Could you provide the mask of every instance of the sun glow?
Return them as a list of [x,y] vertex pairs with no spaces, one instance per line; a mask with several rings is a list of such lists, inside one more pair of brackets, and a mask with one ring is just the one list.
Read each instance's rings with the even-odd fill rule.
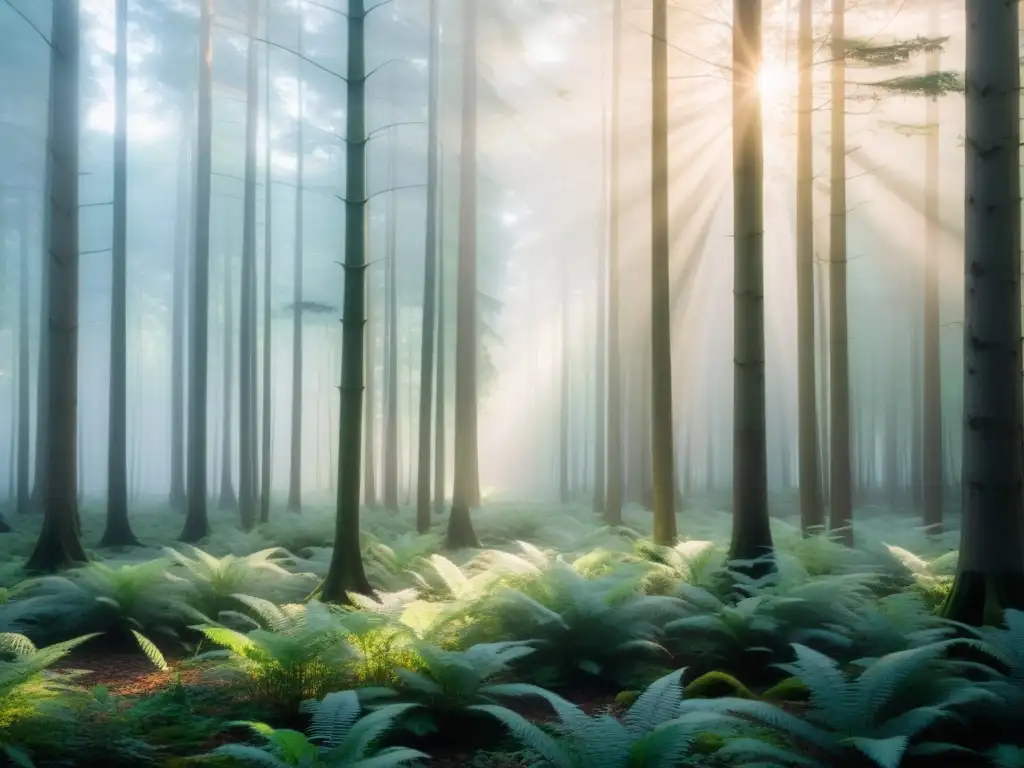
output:
[[782,61],[766,57],[758,73],[758,87],[763,101],[768,108],[776,108],[787,104],[794,90],[795,84],[794,71]]

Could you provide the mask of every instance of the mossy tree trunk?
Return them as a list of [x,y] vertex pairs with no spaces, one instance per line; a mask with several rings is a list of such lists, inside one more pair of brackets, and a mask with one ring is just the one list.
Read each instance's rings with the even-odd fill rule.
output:
[[342,327],[342,361],[340,395],[335,540],[328,573],[320,591],[320,598],[329,602],[347,602],[349,592],[372,596],[373,590],[365,573],[360,550],[360,501],[364,378],[366,239],[366,208],[365,25],[366,13],[364,0],[349,0],[347,8],[348,31],[346,162],[344,287]]
[[1022,415],[1020,239],[1018,4],[966,0],[966,160],[964,378],[963,507],[959,562],[955,582],[942,612],[949,618],[975,625],[998,621],[1004,608],[1024,609],[1024,509],[1022,505]]

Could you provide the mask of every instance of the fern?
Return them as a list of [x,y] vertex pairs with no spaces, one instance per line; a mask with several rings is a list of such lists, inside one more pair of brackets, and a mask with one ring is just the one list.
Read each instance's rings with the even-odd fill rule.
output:
[[296,730],[276,729],[262,723],[250,722],[233,723],[248,727],[266,742],[264,748],[235,744],[220,746],[210,754],[231,758],[246,765],[279,768],[283,766],[301,766],[308,768],[390,768],[428,757],[422,752],[401,747],[377,749],[376,742],[411,705],[397,704],[383,707],[360,719],[360,704],[354,691],[331,692],[321,701],[307,701],[302,708],[312,715],[309,738]]

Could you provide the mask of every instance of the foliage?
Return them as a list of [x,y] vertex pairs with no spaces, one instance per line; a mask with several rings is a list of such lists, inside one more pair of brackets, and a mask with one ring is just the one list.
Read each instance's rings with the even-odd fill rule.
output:
[[[608,714],[589,716],[578,707],[555,694],[535,686],[519,686],[517,695],[534,695],[544,698],[555,711],[559,721],[555,737],[514,712],[502,707],[482,705],[475,708],[502,721],[516,739],[537,756],[531,764],[537,768],[589,768],[598,764],[610,768],[647,768],[704,764],[705,758],[693,749],[699,736],[706,731],[707,717],[698,711],[679,717],[682,670],[677,670],[652,683],[636,700],[620,720]],[[727,718],[715,719],[716,724],[725,726]]]
[[936,97],[952,93],[963,93],[965,88],[963,77],[960,73],[953,71],[938,71],[917,75],[904,75],[873,82],[869,85],[891,92],[909,95],[920,95]]
[[277,768],[287,766],[301,766],[308,768],[390,768],[428,757],[424,753],[401,747],[376,748],[376,742],[412,704],[393,704],[382,707],[360,718],[361,707],[357,695],[351,691],[331,692],[320,701],[307,701],[302,708],[312,715],[309,738],[297,730],[275,729],[263,723],[247,722],[233,724],[247,726],[267,742],[264,748],[238,744],[221,745],[212,754],[231,758],[244,765]]
[[520,642],[504,642],[476,645],[464,651],[445,651],[423,643],[417,645],[419,661],[417,669],[397,669],[398,684],[389,688],[369,688],[358,691],[361,700],[373,702],[383,697],[394,697],[403,702],[416,704],[417,708],[401,721],[403,726],[419,735],[456,728],[460,719],[471,713],[470,707],[481,704],[496,704],[495,695],[500,694],[508,695],[516,686],[493,684],[495,679],[506,675],[517,661],[531,654],[534,650],[528,644]]

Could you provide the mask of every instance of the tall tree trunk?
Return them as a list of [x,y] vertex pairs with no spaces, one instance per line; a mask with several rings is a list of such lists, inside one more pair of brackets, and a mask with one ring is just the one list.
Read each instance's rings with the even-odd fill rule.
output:
[[797,257],[797,305],[799,480],[801,529],[805,535],[824,525],[819,458],[815,347],[814,278],[813,147],[813,31],[812,0],[800,0],[798,38],[799,76],[798,89],[796,237]]
[[31,297],[29,292],[30,258],[29,240],[26,234],[30,213],[30,207],[27,195],[22,198],[21,208],[22,232],[20,239],[19,297],[18,373],[17,393],[18,411],[17,446],[17,476],[16,509],[19,514],[26,514],[30,511],[31,493],[29,473],[30,467],[30,413],[31,405],[30,382],[30,334],[29,321]]
[[609,117],[606,103],[602,105],[601,124],[601,179],[599,201],[599,243],[597,255],[597,277],[595,287],[596,313],[594,420],[594,467],[593,508],[596,513],[603,514],[605,508],[606,488],[606,468],[607,358],[608,301],[609,215],[609,154],[608,139]]
[[437,242],[437,308],[436,312],[437,334],[434,462],[434,514],[442,514],[446,499],[446,444],[445,403],[446,399],[445,376],[446,363],[445,334],[445,316],[444,287],[445,282],[444,257],[445,253],[444,166],[443,146],[438,147],[438,183],[437,218],[438,233]]
[[[272,330],[271,322],[272,314],[271,293],[273,244],[272,240],[273,206],[272,186],[273,182],[273,158],[271,124],[271,99],[272,95],[271,68],[271,47],[268,43],[265,50],[265,81],[266,95],[264,123],[265,127],[265,160],[264,261],[262,391],[260,498],[260,521],[264,523],[269,520],[272,483]],[[265,28],[269,32],[271,24],[271,2],[264,4]]]
[[35,547],[25,566],[31,572],[51,572],[88,560],[81,543],[77,519],[77,420],[79,296],[79,196],[78,192],[80,103],[80,8],[77,0],[67,0],[54,6],[51,45],[52,90],[50,94],[49,153],[50,232],[46,288],[48,311],[45,335],[49,337],[48,351],[51,380],[48,388],[46,457],[43,525]]
[[[303,351],[303,233],[304,225],[303,208],[304,186],[304,82],[302,74],[302,59],[298,58],[297,73],[298,102],[296,152],[297,161],[296,176],[294,242],[292,377],[290,465],[288,503],[288,509],[293,512],[302,511],[302,471]],[[299,34],[297,52],[302,57],[303,38],[302,1],[299,5]]]
[[[371,301],[368,295],[366,302],[366,317],[364,351],[365,384],[364,393],[364,434],[363,451],[364,457],[363,496],[365,505],[372,506],[378,504],[378,496],[376,480],[376,445],[375,441],[376,425],[376,396],[375,373],[376,357],[374,353],[376,324],[373,317]],[[370,285],[368,280],[367,293],[370,294]]]
[[651,443],[653,503],[653,539],[656,544],[671,545],[676,541],[675,496],[673,445],[671,335],[671,316],[669,298],[669,253],[670,249],[668,115],[667,30],[667,0],[654,0],[654,19],[652,49],[653,98],[652,107],[652,249],[651,276]]
[[258,0],[249,0],[247,12],[247,34],[248,40],[247,63],[246,134],[243,210],[243,231],[239,332],[239,507],[242,530],[252,530],[257,520],[256,464],[255,457],[256,443],[254,372],[253,364],[256,354],[255,302],[256,244],[256,161],[258,121],[258,62],[256,51],[258,32]]
[[[922,487],[923,521],[933,534],[941,531],[943,515],[943,467],[942,444],[941,379],[939,330],[939,271],[938,232],[939,146],[940,116],[937,96],[927,101],[926,118],[927,126],[925,168],[925,216],[926,222],[925,249],[923,339]],[[936,38],[940,35],[939,6],[932,2],[929,12],[929,37]],[[942,64],[938,48],[927,53],[927,68],[929,72],[937,72]]]
[[371,596],[373,592],[364,570],[359,542],[360,526],[361,441],[363,386],[366,248],[365,233],[366,224],[365,33],[365,0],[348,0],[348,62],[347,66],[345,236],[341,395],[339,415],[338,480],[335,539],[329,570],[321,590],[322,599],[329,602],[345,602],[350,592]]
[[[733,525],[730,555],[732,559],[751,560],[772,555],[773,547],[768,512],[765,401],[765,352],[763,244],[763,145],[761,103],[757,77],[761,65],[762,35],[761,3],[748,0],[733,0],[733,94],[734,285],[733,514]],[[774,566],[773,560],[762,559],[763,566],[750,569],[757,575]]]
[[188,412],[186,485],[187,489],[187,511],[181,541],[196,544],[209,533],[207,506],[208,330],[209,302],[211,180],[212,162],[212,0],[200,0],[200,46],[198,92],[194,231],[195,240],[193,253],[192,284],[189,318],[190,327]]
[[463,0],[463,38],[462,148],[460,162],[459,256],[458,261],[456,308],[455,433],[453,501],[446,534],[446,548],[478,547],[479,543],[472,524],[470,509],[480,503],[478,456],[477,409],[477,364],[479,343],[477,309],[477,141],[478,83],[478,3],[474,0]]
[[829,374],[830,364],[828,336],[828,313],[827,290],[828,270],[826,265],[818,263],[816,267],[817,278],[815,282],[818,355],[822,362],[818,384],[818,403],[821,416],[819,429],[820,467],[822,476],[821,489],[823,507],[829,505],[831,497],[830,454],[830,425]]
[[560,392],[559,415],[559,502],[564,505],[569,503],[571,494],[570,481],[570,444],[569,437],[570,413],[570,367],[569,360],[570,348],[569,305],[569,268],[564,255],[560,267],[560,293],[561,341],[559,379]]
[[[222,433],[220,479],[220,488],[218,506],[220,510],[232,510],[237,507],[238,501],[233,484],[232,449],[232,419],[231,415],[233,396],[233,322],[234,318],[232,258],[230,240],[225,230],[222,245],[224,263],[222,299],[223,316],[222,397]],[[227,229],[226,225],[222,225],[222,229]]]
[[106,528],[100,543],[104,547],[139,545],[131,529],[128,512],[127,446],[127,97],[128,90],[127,25],[128,0],[116,0],[115,109],[113,203],[113,227],[111,311],[111,336]]
[[1018,2],[994,3],[984,0],[966,0],[966,163],[964,367],[963,510],[958,568],[954,584],[943,610],[947,617],[972,624],[1000,622],[1003,608],[1024,609],[1024,510],[1022,506],[1022,415],[1020,240]]
[[830,431],[831,491],[830,528],[837,531],[842,542],[849,546],[853,546],[851,481],[849,372],[846,273],[847,258],[846,180],[845,106],[846,102],[845,60],[846,52],[845,25],[845,0],[832,0],[831,63],[830,234],[829,284],[830,292],[830,382],[831,422]]
[[[383,458],[383,502],[386,509],[398,511],[398,460],[399,456],[398,433],[399,422],[398,401],[398,333],[396,248],[397,228],[395,196],[395,161],[396,142],[393,131],[388,140],[388,156],[387,167],[388,189],[386,207],[386,309],[386,359],[384,367],[385,383],[385,399]],[[390,112],[390,122],[394,123],[394,107],[393,102]]]
[[[416,520],[418,533],[426,533],[430,526],[431,441],[434,351],[434,333],[437,322],[437,286],[438,242],[437,229],[439,214],[439,162],[440,58],[440,41],[441,27],[440,0],[430,0],[429,27],[430,31],[428,117],[428,162],[427,201],[424,262],[424,287],[421,328],[420,388],[416,504]],[[443,396],[439,389],[437,397]]]
[[619,264],[620,244],[619,240],[620,220],[620,106],[622,55],[622,0],[612,0],[611,108],[609,189],[608,317],[607,424],[607,484],[603,519],[607,525],[622,525],[622,489],[623,473],[622,450],[622,375],[620,354],[621,314],[619,305],[620,283]]
[[192,204],[189,176],[192,169],[191,142],[188,136],[194,113],[192,96],[183,99],[180,116],[180,130],[176,209],[174,265],[173,272],[171,377],[170,504],[173,510],[185,512],[185,353],[186,313],[186,296],[191,248],[189,244],[191,217],[187,207]]

